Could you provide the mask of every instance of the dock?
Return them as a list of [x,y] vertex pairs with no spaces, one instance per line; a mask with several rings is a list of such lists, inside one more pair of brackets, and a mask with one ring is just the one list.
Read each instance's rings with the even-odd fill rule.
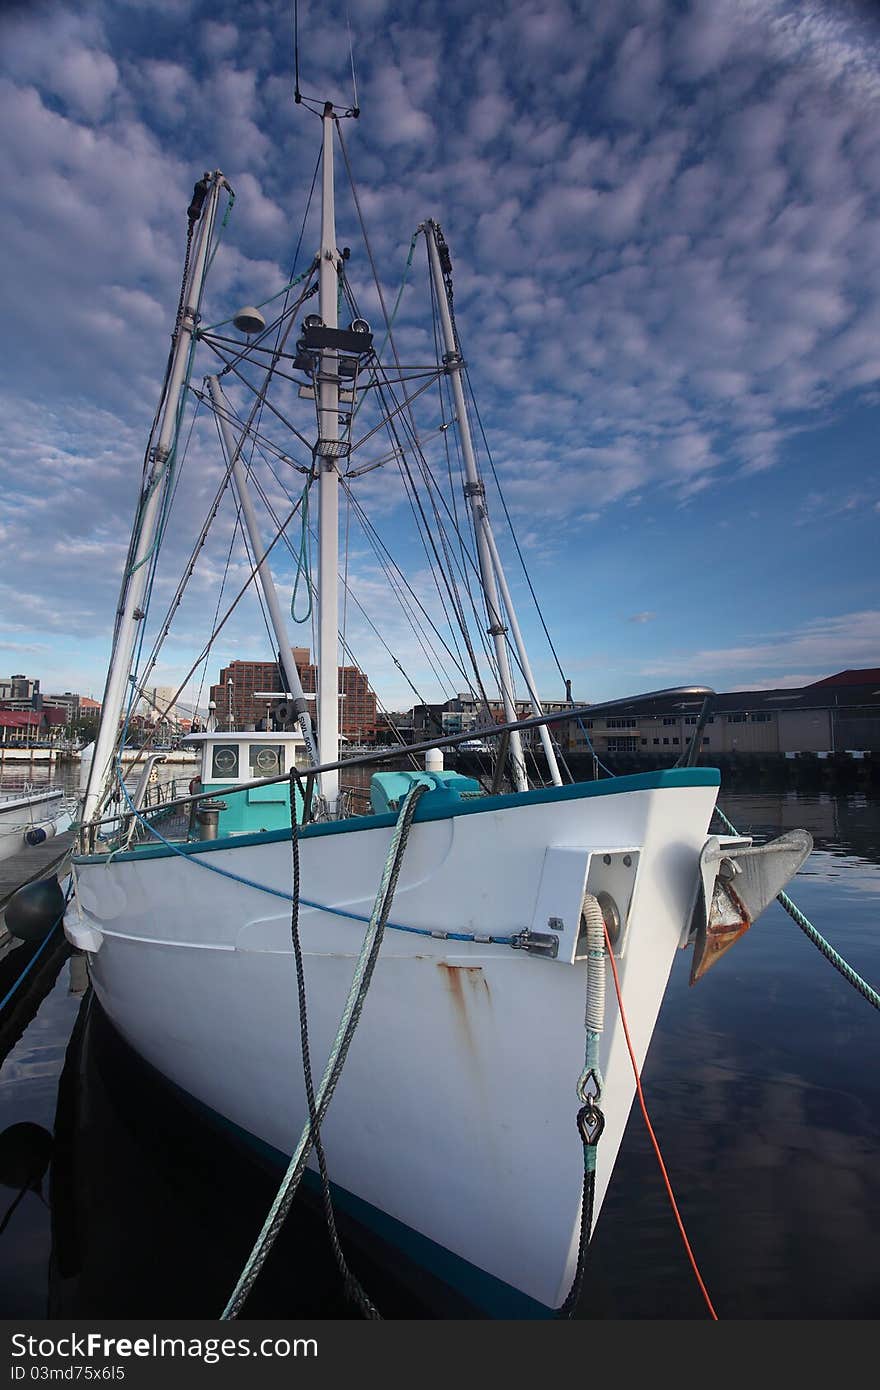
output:
[[33,1017],[43,998],[53,984],[64,961],[71,954],[71,948],[60,928],[54,930],[48,942],[23,942],[12,936],[5,926],[5,910],[14,893],[25,884],[57,874],[61,880],[67,870],[75,836],[74,830],[69,830],[35,847],[22,847],[20,852],[0,862],[0,1063],[5,1058]]

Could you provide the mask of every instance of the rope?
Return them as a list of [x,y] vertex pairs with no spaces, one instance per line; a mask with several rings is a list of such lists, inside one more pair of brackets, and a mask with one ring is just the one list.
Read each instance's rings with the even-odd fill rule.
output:
[[[309,525],[309,482],[303,489],[301,499],[301,533],[299,550],[296,559],[296,570],[290,605],[290,614],[294,622],[303,623],[311,617],[313,606],[309,551],[308,545]],[[301,615],[296,614],[296,599],[301,577],[305,581],[307,608]]]
[[635,1079],[636,1089],[641,1111],[661,1172],[676,1222],[684,1244],[686,1252],[712,1319],[717,1322],[718,1318],[701,1275],[688,1239],[658,1142],[647,1109],[638,1068],[630,1036],[623,1004],[620,983],[611,943],[605,926],[605,938],[607,954],[610,961],[623,1031]]
[[223,233],[229,221],[235,201],[235,195],[230,189],[227,205],[223,219],[217,232],[216,238],[207,260],[205,270],[206,275],[210,270],[220,245]]
[[290,776],[291,834],[293,869],[293,900],[291,912],[291,932],[296,966],[303,1072],[312,1135],[321,1178],[323,1206],[332,1250],[342,1277],[346,1294],[359,1306],[364,1316],[372,1320],[380,1319],[380,1315],[358,1280],[349,1269],[338,1235],[323,1144],[320,1132],[315,1099],[309,1046],[305,981],[299,926],[300,860],[296,805],[296,789],[300,790],[305,808],[305,791],[298,773],[294,768]]
[[587,990],[585,1014],[585,1062],[577,1087],[577,1094],[583,1105],[576,1119],[583,1146],[584,1174],[576,1271],[568,1294],[556,1315],[559,1319],[570,1319],[574,1314],[582,1290],[594,1210],[597,1145],[604,1126],[604,1118],[599,1104],[604,1084],[600,1064],[599,1046],[605,1015],[605,926],[600,904],[592,894],[585,894],[582,912],[587,934]]
[[[880,996],[831,946],[784,891],[777,894],[777,900],[823,955],[843,976],[873,1007],[880,1009]],[[740,834],[716,804],[715,813],[729,832],[734,835]]]
[[[288,292],[310,275],[313,267],[309,266],[306,270],[291,280],[278,291],[252,307],[260,309]],[[234,316],[199,329],[198,337],[203,337],[218,328],[232,322]]]
[[[62,912],[50,928],[40,945],[28,963],[0,1002],[0,1013],[4,1009],[46,948],[50,940],[62,921],[65,912]],[[70,897],[71,888],[68,889],[65,899],[65,910]]]
[[305,1125],[286,1173],[263,1227],[230,1299],[221,1316],[222,1320],[237,1317],[280,1231],[303,1174],[316,1130],[327,1111],[358,1023],[377,959],[418,800],[427,788],[422,784],[414,784],[407,792],[395,828],[369,924],[356,965],[346,1004],[315,1100],[314,1114]]

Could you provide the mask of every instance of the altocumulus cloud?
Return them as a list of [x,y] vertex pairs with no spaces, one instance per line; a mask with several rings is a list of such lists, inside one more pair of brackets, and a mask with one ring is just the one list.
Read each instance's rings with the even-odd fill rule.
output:
[[[498,468],[512,511],[555,539],[534,550],[578,567],[582,527],[635,500],[630,516],[703,506],[710,490],[773,473],[801,437],[875,392],[880,370],[880,94],[877,35],[855,7],[756,0],[686,4],[649,0],[586,6],[564,0],[424,3],[415,11],[389,0],[351,0],[362,121],[345,129],[360,175],[359,194],[391,298],[413,228],[426,216],[440,216],[455,256],[457,309]],[[80,615],[113,612],[117,551],[126,532],[178,291],[184,210],[200,170],[220,165],[241,194],[217,262],[209,312],[215,319],[273,292],[288,278],[316,157],[314,120],[292,104],[290,7],[261,0],[244,7],[229,0],[97,0],[87,8],[55,3],[5,11],[0,76],[3,296],[11,354],[3,397],[6,591],[28,564],[35,625],[61,586],[80,596]],[[344,6],[303,16],[303,86],[350,101]],[[180,500],[194,511],[210,493],[219,465],[209,431],[198,425]],[[841,633],[805,614],[792,662],[824,648],[844,656]],[[403,346],[428,351],[426,324],[406,297],[398,323]],[[741,646],[742,662],[778,666],[772,642]],[[340,197],[340,241],[356,233],[351,201]],[[53,479],[51,492],[32,507],[35,478]],[[298,263],[312,255],[317,228],[311,219]],[[228,534],[208,554],[220,573]],[[378,313],[361,265],[363,304]],[[690,655],[712,663],[714,648],[706,644]]]

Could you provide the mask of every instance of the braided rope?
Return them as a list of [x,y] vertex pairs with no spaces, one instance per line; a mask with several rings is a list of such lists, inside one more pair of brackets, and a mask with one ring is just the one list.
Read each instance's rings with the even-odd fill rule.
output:
[[324,1118],[342,1070],[363,1006],[384,934],[384,929],[393,898],[417,802],[427,789],[425,785],[416,783],[407,792],[395,828],[369,924],[357,962],[340,1023],[316,1097],[314,1121],[310,1116],[303,1130],[279,1190],[237,1284],[221,1316],[222,1321],[237,1317],[281,1229],[306,1167],[316,1127]]

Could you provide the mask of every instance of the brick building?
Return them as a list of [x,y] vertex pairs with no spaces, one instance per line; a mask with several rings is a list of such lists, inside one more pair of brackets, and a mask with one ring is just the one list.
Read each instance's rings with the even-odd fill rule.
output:
[[[241,730],[256,726],[266,719],[285,690],[284,678],[276,662],[236,660],[220,671],[219,682],[211,687],[210,698],[214,703],[217,726],[222,729],[231,727]],[[370,688],[367,676],[355,666],[339,667],[340,713],[340,733],[357,743],[374,743],[378,726],[376,696]],[[316,666],[311,662],[309,648],[293,647],[292,652],[313,719],[316,720]]]

